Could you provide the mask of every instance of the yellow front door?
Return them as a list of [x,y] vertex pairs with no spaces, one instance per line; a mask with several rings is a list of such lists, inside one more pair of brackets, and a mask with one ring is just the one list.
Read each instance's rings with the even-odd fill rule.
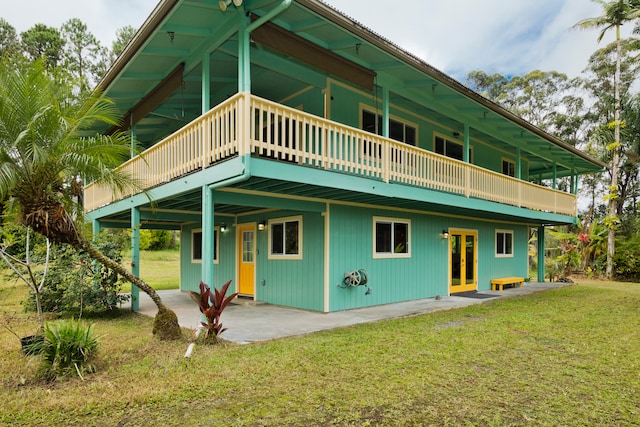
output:
[[450,293],[454,293],[477,290],[477,232],[473,231],[465,231],[454,230],[450,231],[449,250],[450,271],[449,273]]
[[238,252],[239,272],[238,284],[239,282],[238,292],[242,295],[254,296],[255,292],[255,229],[254,225],[238,226]]

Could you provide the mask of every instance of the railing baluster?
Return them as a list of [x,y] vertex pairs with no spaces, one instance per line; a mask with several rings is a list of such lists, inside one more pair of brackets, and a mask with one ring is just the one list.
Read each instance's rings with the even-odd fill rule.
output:
[[[200,168],[204,169],[230,156],[247,152],[293,161],[299,164],[339,171],[389,182],[395,182],[485,199],[530,209],[537,209],[575,216],[576,196],[539,186],[407,145],[334,122],[245,93],[235,95],[175,133],[121,166],[135,177],[141,178],[144,187],[148,189]],[[85,189],[86,210],[92,210],[112,201],[110,189],[91,183]]]

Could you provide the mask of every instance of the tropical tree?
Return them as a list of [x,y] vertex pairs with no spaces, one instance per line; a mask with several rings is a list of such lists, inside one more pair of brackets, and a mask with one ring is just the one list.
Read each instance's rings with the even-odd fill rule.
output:
[[87,25],[77,18],[71,18],[62,25],[62,36],[65,42],[62,52],[63,67],[69,72],[79,89],[80,93],[86,92],[90,86],[96,83],[94,76],[101,52],[103,49],[100,43],[94,35],[88,31]]
[[640,0],[615,0],[611,1],[599,0],[592,0],[602,6],[604,14],[597,17],[585,19],[577,23],[575,27],[584,29],[591,28],[602,28],[598,38],[599,43],[608,31],[615,28],[616,38],[616,67],[614,75],[614,120],[612,124],[614,131],[614,141],[606,147],[612,152],[610,167],[611,180],[607,197],[609,205],[609,212],[605,222],[609,230],[608,235],[606,276],[610,278],[613,274],[613,267],[615,251],[615,228],[619,220],[617,215],[618,161],[620,154],[620,130],[621,126],[620,117],[621,106],[620,91],[620,80],[622,53],[621,34],[621,28],[624,24],[640,18]]
[[57,243],[65,243],[87,254],[93,259],[117,272],[150,296],[159,309],[154,328],[162,339],[181,336],[175,313],[167,308],[153,288],[98,250],[83,232],[82,217],[72,190],[77,177],[106,184],[118,193],[136,186],[131,177],[114,168],[130,156],[130,140],[126,135],[117,133],[111,136],[91,135],[90,130],[97,123],[116,124],[117,112],[113,104],[105,98],[95,94],[75,99],[82,102],[71,103],[67,89],[57,84],[47,71],[45,58],[29,64],[25,61],[13,63],[0,59],[0,200],[11,198],[18,212],[17,221]]
[[4,56],[4,55],[19,51],[20,45],[17,33],[14,27],[9,24],[9,22],[2,18],[0,18],[0,56]]
[[45,24],[37,24],[21,34],[21,38],[23,49],[33,61],[42,57],[46,57],[49,66],[57,66],[62,55],[62,50],[64,45],[64,41],[60,34],[59,30],[53,27],[46,26]]

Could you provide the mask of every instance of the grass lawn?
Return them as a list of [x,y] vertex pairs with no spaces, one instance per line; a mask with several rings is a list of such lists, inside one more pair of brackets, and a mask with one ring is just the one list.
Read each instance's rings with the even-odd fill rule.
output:
[[[180,252],[177,250],[163,250],[159,251],[141,251],[140,256],[140,278],[156,290],[179,289],[180,270]],[[126,266],[129,270],[131,260],[130,253],[125,253],[123,259]],[[122,288],[122,292],[130,292],[131,287],[129,283],[125,282]]]
[[[80,379],[46,384],[34,381],[35,361],[21,355],[17,338],[0,328],[0,423],[7,425],[131,425],[318,426],[527,425],[538,426],[577,425],[640,426],[640,284],[589,282],[523,297],[506,299],[454,310],[339,329],[258,344],[197,347],[191,360],[182,359],[188,342],[159,342],[151,336],[152,319],[125,312],[110,319],[92,319],[97,333],[101,335],[99,372]],[[18,309],[25,290],[0,284],[0,310]],[[33,327],[33,320],[21,314],[19,328]]]

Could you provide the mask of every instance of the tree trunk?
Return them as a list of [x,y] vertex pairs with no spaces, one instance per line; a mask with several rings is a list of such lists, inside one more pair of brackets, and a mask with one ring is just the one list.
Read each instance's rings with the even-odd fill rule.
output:
[[168,310],[155,290],[145,282],[133,274],[123,266],[105,255],[87,240],[81,237],[80,237],[77,245],[73,245],[77,248],[85,252],[93,259],[116,272],[132,284],[136,286],[148,295],[156,305],[160,314]]
[[100,251],[78,231],[72,218],[61,203],[44,194],[40,199],[32,200],[25,199],[20,200],[22,209],[20,213],[21,222],[55,242],[68,244],[78,250],[86,252],[90,257],[116,272],[128,281],[149,295],[158,308],[158,312],[155,318],[153,333],[158,335],[162,339],[178,339],[183,336],[176,315],[172,310],[168,310],[155,290],[120,264],[105,255]]
[[611,174],[611,180],[609,192],[610,197],[609,202],[609,215],[608,230],[607,253],[606,278],[612,279],[613,273],[615,249],[615,227],[617,223],[618,205],[617,195],[618,191],[618,169],[620,137],[620,114],[621,106],[619,89],[621,68],[621,53],[620,25],[616,26],[616,68],[614,76],[614,143],[612,155]]

